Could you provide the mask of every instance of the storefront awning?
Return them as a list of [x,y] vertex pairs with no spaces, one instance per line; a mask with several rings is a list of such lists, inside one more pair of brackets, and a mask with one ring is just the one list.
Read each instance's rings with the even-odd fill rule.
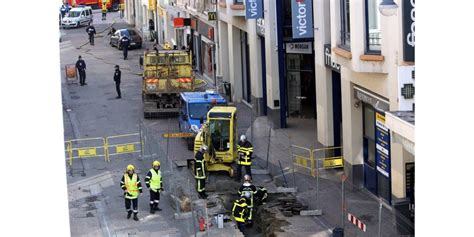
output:
[[393,133],[393,142],[401,144],[407,151],[414,155],[415,145],[415,128],[414,111],[392,111],[385,113],[386,119],[385,124]]

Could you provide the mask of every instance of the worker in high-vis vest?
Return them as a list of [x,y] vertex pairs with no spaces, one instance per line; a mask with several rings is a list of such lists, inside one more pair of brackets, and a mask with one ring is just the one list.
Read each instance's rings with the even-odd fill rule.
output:
[[200,198],[203,199],[207,198],[207,196],[205,192],[206,172],[206,163],[204,158],[204,154],[208,152],[208,148],[204,143],[196,153],[195,156],[194,173],[196,181],[196,189],[198,193]]
[[254,197],[257,191],[257,190],[256,186],[252,184],[252,181],[250,176],[246,174],[244,177],[244,182],[241,186],[238,191],[238,193],[241,197],[244,196],[246,197],[247,205],[249,210],[248,221],[250,224],[252,221],[253,213],[254,201]]
[[247,204],[246,197],[244,196],[234,201],[232,211],[232,215],[237,224],[239,230],[240,230],[243,234],[245,229],[245,225],[248,219],[249,214],[249,210]]
[[239,182],[241,178],[241,172],[242,166],[245,167],[246,173],[248,175],[252,176],[251,171],[253,148],[252,144],[248,141],[245,135],[241,135],[240,140],[237,146],[238,157],[239,157],[238,161],[237,174],[235,178]]
[[162,209],[158,207],[160,200],[160,192],[164,190],[163,189],[162,178],[160,168],[160,163],[157,159],[152,163],[152,167],[147,174],[145,178],[145,183],[147,187],[150,191],[150,213],[154,214],[156,210],[157,211],[161,211]]
[[125,207],[128,213],[127,215],[127,219],[130,219],[132,212],[131,206],[133,206],[133,211],[134,217],[132,218],[136,221],[140,220],[137,218],[138,211],[138,197],[141,192],[142,194],[142,186],[140,180],[138,176],[135,172],[135,167],[130,164],[127,166],[126,173],[122,176],[121,183],[121,187],[124,192],[125,203]]

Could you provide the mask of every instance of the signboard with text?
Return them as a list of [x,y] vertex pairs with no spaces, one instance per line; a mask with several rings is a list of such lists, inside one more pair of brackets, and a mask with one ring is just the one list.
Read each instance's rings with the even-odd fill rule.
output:
[[245,13],[246,11],[245,17],[246,21],[248,19],[252,19],[263,18],[263,4],[262,0],[245,0]]
[[389,129],[385,125],[385,117],[382,113],[376,112],[375,115],[376,115],[375,122],[376,122],[375,133],[376,155],[375,153],[376,167],[377,171],[386,177],[390,178],[391,169],[390,154],[390,133]]
[[312,54],[312,42],[297,42],[293,43],[286,43],[286,53],[303,54]]
[[291,0],[292,22],[292,35],[294,39],[305,38],[313,38],[313,25],[312,0]]
[[325,44],[324,47],[324,52],[325,60],[324,58],[325,64],[325,66],[330,68],[335,71],[340,73],[341,65],[332,61],[331,48],[331,44]]

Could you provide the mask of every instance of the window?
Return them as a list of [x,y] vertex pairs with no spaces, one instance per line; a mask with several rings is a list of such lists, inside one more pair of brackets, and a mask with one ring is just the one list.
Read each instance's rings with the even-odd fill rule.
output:
[[230,136],[230,120],[211,120],[209,124],[209,125],[211,136],[212,147],[217,151],[228,151],[230,148],[229,140]]
[[190,118],[195,119],[203,119],[203,121],[206,120],[207,113],[209,110],[211,105],[206,103],[202,103],[204,104],[190,104],[189,109]]
[[244,0],[234,0],[234,3],[237,4],[243,4],[244,2]]
[[341,0],[340,8],[341,22],[341,30],[340,35],[341,37],[339,46],[347,50],[350,50],[350,9],[349,4],[350,0]]
[[381,41],[380,20],[380,14],[378,10],[378,0],[365,0],[366,34],[366,53],[373,54],[380,54],[381,48]]

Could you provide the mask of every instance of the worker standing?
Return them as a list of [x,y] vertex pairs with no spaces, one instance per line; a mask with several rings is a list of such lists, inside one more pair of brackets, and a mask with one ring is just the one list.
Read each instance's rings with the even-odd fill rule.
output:
[[232,211],[232,215],[237,224],[239,230],[240,230],[243,234],[245,229],[245,225],[248,219],[249,214],[249,210],[247,204],[246,197],[242,197],[234,201]]
[[121,97],[120,82],[121,84],[121,72],[119,68],[119,65],[115,65],[114,79],[116,88],[117,95],[116,99],[120,99]]
[[127,36],[123,36],[121,40],[120,41],[120,47],[122,47],[123,51],[124,60],[126,60],[128,55],[128,48],[130,44],[130,40]]
[[157,211],[161,211],[162,209],[158,207],[160,200],[160,192],[163,191],[162,178],[160,168],[160,161],[156,160],[152,162],[152,167],[147,174],[145,178],[145,182],[147,187],[150,191],[150,213],[154,214],[156,210]]
[[252,184],[251,176],[246,174],[244,177],[244,182],[241,186],[238,191],[239,196],[244,196],[246,197],[247,205],[249,212],[248,221],[251,222],[252,220],[252,216],[254,204],[254,197],[257,191],[257,190],[256,186]]
[[123,2],[123,0],[121,0],[120,4],[119,5],[120,14],[120,18],[123,18],[124,17],[124,13],[125,5]]
[[87,85],[87,83],[85,83],[86,75],[86,66],[85,62],[82,58],[80,54],[79,56],[75,66],[79,73],[80,85],[81,86]]
[[202,145],[195,155],[194,173],[196,181],[196,189],[198,193],[200,198],[203,199],[207,198],[207,196],[205,192],[206,172],[206,165],[204,157],[204,154],[207,153],[208,149],[207,145]]
[[86,28],[86,32],[88,33],[90,45],[94,46],[94,36],[96,33],[95,27],[90,23],[89,22],[89,26]]
[[102,13],[102,21],[106,20],[107,9],[106,4],[107,3],[102,3],[102,11],[101,9]]
[[125,207],[128,213],[127,215],[127,219],[130,219],[132,212],[131,206],[133,206],[133,213],[134,215],[133,219],[137,221],[139,220],[137,216],[138,212],[138,199],[139,193],[142,193],[142,186],[140,180],[138,176],[135,172],[135,169],[133,165],[129,164],[127,167],[126,172],[122,177],[121,182],[121,187],[124,191],[125,203]]
[[252,176],[251,171],[253,148],[252,144],[248,141],[245,135],[241,135],[240,140],[237,146],[237,150],[239,158],[238,162],[237,173],[236,177],[234,178],[238,181],[240,181],[241,177],[241,172],[242,166],[245,167],[246,173],[247,175]]

